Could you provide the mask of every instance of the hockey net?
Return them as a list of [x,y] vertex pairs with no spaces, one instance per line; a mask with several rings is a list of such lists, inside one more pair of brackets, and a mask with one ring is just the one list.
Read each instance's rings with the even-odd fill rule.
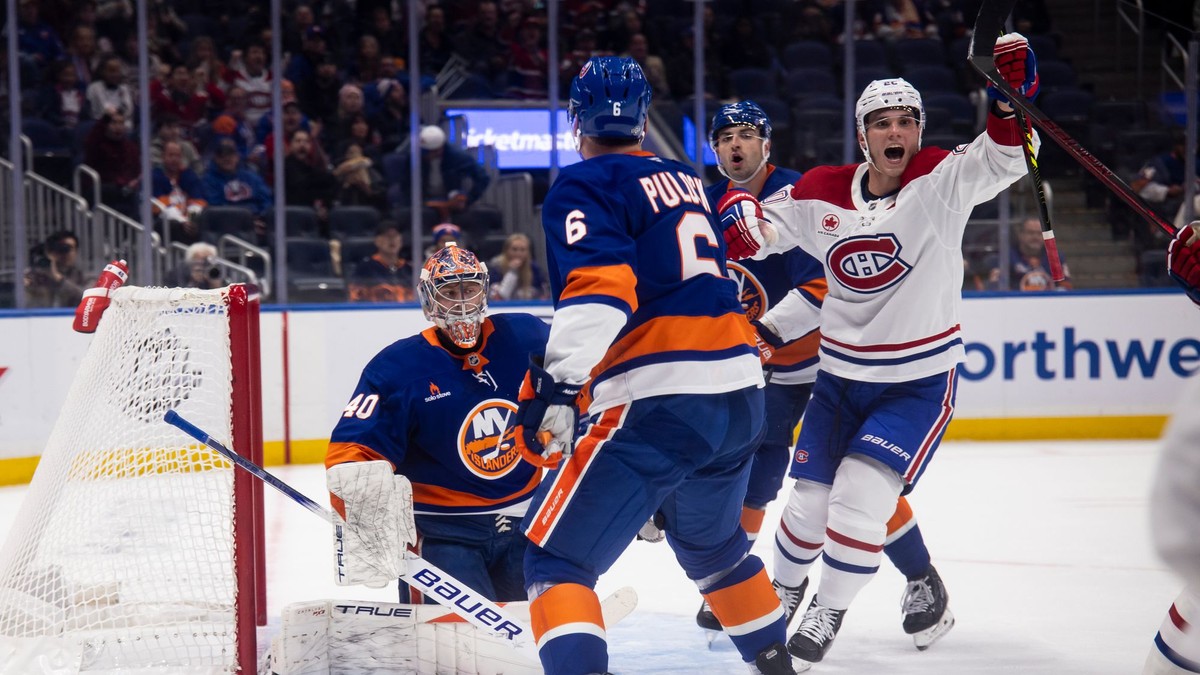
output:
[[127,287],[116,290],[76,375],[8,539],[0,551],[0,662],[19,669],[4,672],[212,673],[254,671],[256,607],[260,602],[261,542],[261,492],[227,460],[161,420],[173,408],[261,463],[257,292],[237,285],[212,291]]

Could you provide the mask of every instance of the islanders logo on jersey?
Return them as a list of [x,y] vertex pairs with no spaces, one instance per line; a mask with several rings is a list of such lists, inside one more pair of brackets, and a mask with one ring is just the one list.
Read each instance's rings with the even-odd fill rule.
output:
[[826,256],[826,266],[830,273],[843,287],[862,293],[874,293],[882,291],[896,284],[912,269],[912,265],[900,258],[901,245],[894,234],[881,234],[849,237],[838,242],[829,249]]
[[518,410],[516,405],[504,399],[487,399],[478,404],[466,415],[458,435],[458,452],[461,460],[468,470],[486,480],[498,479],[511,471],[520,460],[520,454],[511,438],[503,443],[503,436],[511,416]]
[[738,297],[744,312],[750,321],[758,320],[765,312],[768,301],[765,289],[753,273],[739,263],[732,261],[726,261],[728,274],[738,287]]

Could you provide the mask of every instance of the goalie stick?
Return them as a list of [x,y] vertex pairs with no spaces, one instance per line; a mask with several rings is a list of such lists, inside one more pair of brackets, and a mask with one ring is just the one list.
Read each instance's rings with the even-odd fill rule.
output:
[[[415,553],[409,551],[404,555],[409,567],[402,576],[406,582],[473,625],[501,635],[515,648],[534,648],[531,630],[506,610]],[[253,462],[233,452],[211,436],[179,415],[175,410],[168,410],[163,420],[178,428],[194,439],[220,453],[236,465],[282,493],[309,511],[338,527],[332,513]]]
[[969,49],[969,62],[978,71],[997,89],[1009,99],[1010,105],[1060,146],[1111,191],[1148,222],[1172,236],[1176,235],[1176,228],[1158,215],[1117,175],[1049,118],[1042,111],[1011,87],[1000,74],[994,63],[993,51],[996,39],[1003,31],[1005,21],[1011,12],[1016,0],[984,0],[980,7]]

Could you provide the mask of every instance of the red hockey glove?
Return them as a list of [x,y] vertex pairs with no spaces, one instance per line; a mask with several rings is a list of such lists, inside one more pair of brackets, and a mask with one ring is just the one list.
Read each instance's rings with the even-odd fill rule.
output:
[[[998,38],[994,48],[994,62],[1000,74],[1010,86],[1032,102],[1037,96],[1040,89],[1040,80],[1037,73],[1036,58],[1025,37],[1018,33],[1009,33]],[[1009,103],[1008,98],[993,86],[989,85],[987,89],[989,97],[1004,103]]]
[[1194,225],[1200,225],[1200,220],[1190,225],[1180,229],[1175,237],[1168,246],[1167,259],[1169,275],[1184,288],[1186,295],[1200,307],[1200,239],[1197,229]]
[[94,333],[103,314],[110,302],[110,293],[121,286],[128,278],[128,269],[126,261],[118,260],[107,264],[99,276],[95,287],[85,290],[81,301],[77,307],[73,327],[75,331],[83,333]]
[[562,458],[571,454],[579,413],[577,402],[582,386],[556,382],[541,366],[541,358],[534,357],[519,392],[513,439],[523,458],[533,464],[551,469],[557,468]]
[[752,257],[764,245],[769,245],[775,243],[776,235],[774,229],[765,218],[758,200],[743,188],[733,188],[718,201],[717,208],[729,259],[736,260]]
[[774,354],[776,350],[784,346],[785,342],[770,329],[758,321],[752,321],[750,322],[755,332],[755,338],[760,354],[760,361],[765,365]]

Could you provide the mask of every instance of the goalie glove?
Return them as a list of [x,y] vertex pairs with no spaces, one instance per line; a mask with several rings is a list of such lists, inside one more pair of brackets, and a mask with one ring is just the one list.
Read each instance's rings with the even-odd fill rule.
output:
[[401,475],[394,475],[390,462],[379,460],[339,464],[327,469],[327,485],[335,512],[333,517],[336,575],[337,585],[364,585],[374,588],[382,588],[406,573],[405,549],[416,543],[416,530],[413,516],[412,489],[409,480]]
[[73,325],[74,330],[81,333],[94,333],[104,312],[110,304],[110,294],[125,283],[128,279],[128,268],[125,260],[116,260],[105,266],[98,278],[95,286],[84,291],[80,302],[76,309]]
[[777,234],[774,228],[764,216],[760,202],[744,188],[733,188],[718,201],[717,208],[729,259],[736,260],[752,257],[765,245],[773,245],[777,239]]
[[1188,297],[1200,307],[1200,221],[1194,221],[1186,227],[1180,228],[1175,237],[1169,244],[1167,253],[1168,275],[1183,287]]
[[[1039,93],[1040,81],[1037,71],[1035,54],[1029,46],[1027,39],[1019,33],[1014,32],[998,37],[994,47],[994,63],[1001,76],[1009,85],[1028,100],[1033,101]],[[990,97],[1002,103],[1009,103],[1008,98],[993,85],[988,85],[987,92]]]
[[518,394],[518,409],[515,415],[513,437],[519,451],[524,459],[535,465],[552,469],[556,468],[564,456],[569,456],[573,448],[574,435],[579,418],[578,399],[583,386],[556,382],[542,367],[542,357],[532,357],[529,369]]

